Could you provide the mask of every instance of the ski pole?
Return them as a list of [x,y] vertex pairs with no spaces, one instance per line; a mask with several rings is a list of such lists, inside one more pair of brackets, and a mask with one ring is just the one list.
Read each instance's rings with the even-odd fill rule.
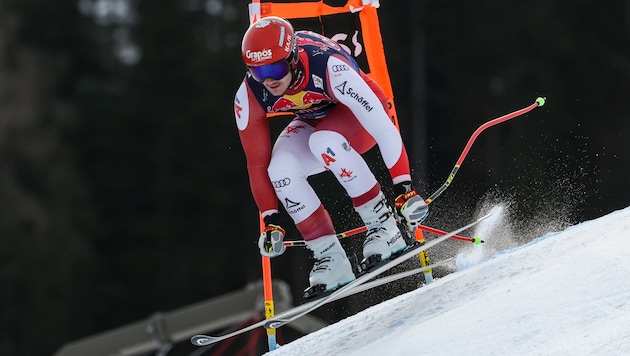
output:
[[456,174],[477,137],[481,132],[490,127],[522,115],[527,113],[537,107],[543,106],[545,104],[546,98],[542,97],[538,97],[533,104],[529,105],[529,106],[489,121],[482,125],[473,133],[459,157],[446,182],[435,192],[424,201],[429,204],[445,190],[449,187]]
[[[367,231],[366,226],[362,226],[357,228],[344,232],[337,234],[337,238],[342,239],[348,237]],[[485,243],[480,237],[466,237],[457,235],[453,235],[451,238],[476,244]],[[448,232],[441,230],[423,225],[419,225],[418,229],[419,229],[439,235],[444,235]],[[304,240],[290,240],[288,241],[284,241],[284,246],[291,247],[304,246],[306,245]]]
[[[367,226],[363,226],[344,232],[337,234],[337,236],[339,239],[347,237],[361,233],[367,231]],[[483,243],[484,241],[477,237],[473,238],[469,237],[465,237],[457,235],[451,237],[462,241],[467,241],[476,244]],[[434,228],[424,225],[419,225],[418,228],[422,230],[440,235],[446,234],[447,232]]]

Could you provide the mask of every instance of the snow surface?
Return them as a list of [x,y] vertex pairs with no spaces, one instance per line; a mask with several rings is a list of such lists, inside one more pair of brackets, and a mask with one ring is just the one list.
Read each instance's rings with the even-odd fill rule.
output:
[[[377,305],[337,323],[310,334],[266,354],[270,356],[291,355],[415,355],[630,355],[630,207],[596,219],[573,226],[561,232],[549,233],[526,244],[498,252],[489,257],[480,252],[489,241],[457,257],[458,270],[423,287]],[[489,221],[478,229],[488,229],[501,223]]]

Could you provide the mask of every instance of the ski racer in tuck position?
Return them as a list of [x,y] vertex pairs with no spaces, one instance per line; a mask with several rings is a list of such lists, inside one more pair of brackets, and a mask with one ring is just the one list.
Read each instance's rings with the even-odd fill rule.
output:
[[[350,197],[355,209],[368,229],[362,250],[364,259],[385,260],[405,249],[407,245],[397,225],[394,213],[383,193],[380,185],[361,155],[377,144],[392,179],[396,196],[394,209],[403,223],[413,230],[428,215],[428,207],[412,186],[408,157],[399,132],[389,118],[385,93],[377,84],[363,73],[354,59],[333,40],[312,32],[294,30],[289,21],[276,17],[265,17],[252,24],[242,39],[242,57],[248,70],[235,96],[234,111],[240,138],[245,153],[252,194],[263,218],[265,229],[258,242],[261,254],[268,257],[280,256],[285,250],[283,242],[285,231],[280,220],[278,201],[283,204],[316,259],[309,275],[309,291],[330,291],[355,279],[352,267],[336,235],[330,215],[307,180],[309,176],[328,170],[334,175]],[[267,113],[294,113],[294,118],[280,134],[272,148]]]

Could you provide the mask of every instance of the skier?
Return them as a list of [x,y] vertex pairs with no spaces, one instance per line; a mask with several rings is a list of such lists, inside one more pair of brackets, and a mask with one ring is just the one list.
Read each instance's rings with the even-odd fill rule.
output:
[[[382,89],[361,71],[356,61],[333,40],[310,31],[295,31],[290,23],[282,18],[269,16],[258,20],[249,27],[242,40],[242,57],[248,70],[235,96],[234,111],[240,138],[246,157],[252,194],[263,218],[265,229],[258,241],[261,254],[268,257],[280,256],[285,250],[283,242],[285,231],[280,220],[278,201],[282,203],[314,255],[315,261],[309,276],[309,287],[306,292],[314,295],[323,291],[330,291],[355,279],[352,267],[334,229],[331,217],[306,179],[310,176],[327,170],[332,172],[352,200],[353,206],[367,227],[367,235],[363,245],[363,258],[372,261],[386,260],[407,247],[396,222],[396,218],[381,189],[380,185],[361,155],[377,144],[392,179],[396,196],[394,209],[403,223],[413,230],[428,215],[428,206],[412,186],[408,157],[399,132],[389,118],[386,97]],[[267,113],[291,113],[295,117],[280,134],[272,148]]]

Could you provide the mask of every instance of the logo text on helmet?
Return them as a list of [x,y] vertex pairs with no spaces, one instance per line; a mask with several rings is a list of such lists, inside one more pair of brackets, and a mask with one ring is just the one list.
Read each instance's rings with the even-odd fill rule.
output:
[[289,52],[291,52],[293,43],[291,34],[287,34],[286,39],[284,46],[284,51],[288,53]]
[[245,54],[246,54],[246,58],[247,58],[255,62],[258,62],[271,59],[273,55],[273,53],[271,49],[264,49],[260,51],[255,51],[247,50]]
[[271,23],[271,21],[267,19],[262,19],[257,22],[256,23],[254,27],[259,28],[263,28],[267,26]]

